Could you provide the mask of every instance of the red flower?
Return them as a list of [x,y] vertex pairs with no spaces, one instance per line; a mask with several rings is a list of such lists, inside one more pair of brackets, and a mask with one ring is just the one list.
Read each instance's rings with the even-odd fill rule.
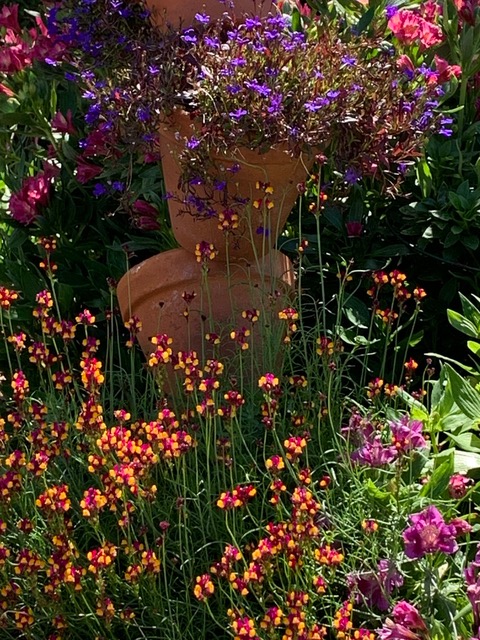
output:
[[51,122],[52,129],[56,131],[61,133],[76,134],[76,130],[73,124],[72,119],[72,111],[69,109],[67,112],[66,117],[62,112],[58,111],[55,115]]

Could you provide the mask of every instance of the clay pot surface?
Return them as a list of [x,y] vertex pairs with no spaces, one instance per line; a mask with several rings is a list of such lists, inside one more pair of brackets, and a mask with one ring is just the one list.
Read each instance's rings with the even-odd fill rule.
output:
[[[217,180],[226,181],[229,203],[234,199],[248,199],[247,204],[235,204],[231,207],[221,202],[222,192],[214,193],[214,201],[207,201],[216,214],[208,218],[199,215],[194,205],[184,204],[185,195],[179,187],[180,172],[178,158],[184,148],[185,138],[194,134],[188,114],[178,110],[172,116],[169,123],[162,125],[160,135],[160,147],[166,191],[174,196],[169,199],[169,209],[173,231],[179,245],[191,252],[195,251],[196,244],[202,240],[215,245],[220,260],[232,259],[244,258],[251,261],[269,252],[274,246],[298,197],[298,184],[304,181],[312,162],[311,158],[293,158],[283,149],[272,149],[263,154],[247,149],[240,149],[231,157],[219,154],[212,157],[219,170]],[[232,208],[239,216],[239,228],[228,234],[228,253],[225,232],[218,227],[218,216],[225,208]],[[208,197],[204,187],[197,185],[191,187],[193,195],[205,201]],[[273,194],[265,194],[264,190],[256,187],[257,183],[269,184],[273,189]],[[267,200],[273,203],[273,208],[267,208]],[[261,204],[256,209],[253,203],[260,200]],[[241,168],[237,171],[230,171],[236,165]]]
[[187,28],[193,24],[195,14],[204,12],[213,19],[220,18],[224,13],[240,16],[245,13],[250,13],[261,16],[276,12],[271,0],[226,0],[146,0],[145,4],[152,14],[152,20],[156,26],[162,28],[168,23],[177,28]]
[[[149,338],[159,334],[166,334],[173,339],[172,352],[195,350],[206,357],[213,357],[213,347],[204,340],[205,334],[212,331],[223,335],[227,350],[220,348],[221,353],[233,349],[233,344],[228,335],[228,327],[248,326],[248,321],[242,318],[242,311],[255,308],[270,311],[274,319],[291,295],[294,281],[291,261],[279,251],[274,251],[264,259],[261,265],[251,265],[246,261],[230,265],[230,275],[227,277],[226,264],[215,260],[208,263],[208,276],[202,278],[202,267],[192,254],[181,248],[167,251],[151,258],[130,269],[118,283],[117,294],[123,320],[126,321],[134,315],[142,321],[142,329],[138,336],[139,343],[146,356],[153,351]],[[187,304],[182,296],[184,292],[197,294],[188,307],[189,315],[187,320],[184,314]],[[275,291],[282,293],[276,303],[269,303],[269,295]]]

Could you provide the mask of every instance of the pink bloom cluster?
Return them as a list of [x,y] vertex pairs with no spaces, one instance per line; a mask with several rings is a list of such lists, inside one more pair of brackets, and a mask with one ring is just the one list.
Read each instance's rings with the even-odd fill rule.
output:
[[444,38],[441,28],[435,22],[436,17],[441,14],[441,6],[432,0],[421,4],[421,8],[417,10],[401,9],[393,14],[388,21],[388,27],[396,38],[403,44],[410,45],[415,44],[419,44],[422,50],[433,47],[441,43]]
[[421,512],[413,514],[409,517],[411,524],[403,533],[403,537],[405,545],[405,553],[408,558],[417,559],[424,557],[426,554],[433,553],[440,551],[450,555],[454,553],[458,550],[458,546],[456,538],[470,532],[472,528],[470,524],[464,520],[457,518],[447,524],[439,510],[433,504]]
[[25,178],[19,191],[13,194],[10,199],[9,208],[12,218],[23,225],[29,225],[39,216],[41,208],[47,205],[50,200],[50,190],[52,181],[58,174],[58,169],[46,163],[43,170],[39,172],[36,176]]
[[65,50],[65,45],[60,42],[49,34],[46,26],[39,15],[35,19],[37,26],[26,31],[21,28],[18,19],[18,4],[4,6],[0,13],[0,29],[3,29],[4,33],[0,40],[0,72],[11,74],[19,71],[31,65],[34,60],[49,61],[55,62],[63,57]]

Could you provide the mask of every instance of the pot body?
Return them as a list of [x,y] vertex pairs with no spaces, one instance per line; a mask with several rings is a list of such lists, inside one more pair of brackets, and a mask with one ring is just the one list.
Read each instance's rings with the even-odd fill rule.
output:
[[[226,185],[225,191],[207,191],[202,185],[190,186],[187,201],[183,190],[179,188],[180,172],[178,157],[184,148],[185,140],[194,134],[189,115],[177,110],[168,122],[162,125],[160,133],[160,147],[166,191],[172,196],[169,200],[169,208],[173,231],[179,245],[193,253],[198,242],[203,241],[214,244],[220,260],[243,258],[252,261],[267,253],[273,248],[278,237],[298,196],[298,183],[304,181],[309,169],[303,157],[293,158],[283,149],[272,149],[263,154],[247,149],[239,149],[233,157],[219,154],[213,156],[217,174],[211,177]],[[219,227],[219,218],[226,209],[238,214],[238,228],[227,233]],[[210,210],[207,216],[202,210],[203,204]],[[263,184],[271,187],[266,194]]]
[[220,18],[225,12],[231,15],[241,15],[248,12],[262,17],[275,10],[272,0],[146,0],[145,4],[152,14],[152,20],[156,26],[162,28],[168,23],[177,28],[187,28],[193,24],[195,14],[204,12],[213,19]]
[[[276,250],[264,258],[261,265],[251,265],[247,261],[232,263],[227,271],[225,263],[214,260],[205,265],[199,264],[191,253],[181,248],[167,251],[151,258],[130,269],[117,284],[117,295],[123,320],[136,316],[142,321],[142,329],[138,336],[139,344],[147,356],[154,350],[148,338],[160,334],[166,334],[173,339],[172,348],[173,352],[194,350],[204,357],[213,357],[215,352],[226,355],[237,348],[229,335],[232,328],[248,327],[250,323],[241,316],[244,310],[259,309],[261,314],[271,314],[270,322],[259,324],[278,324],[278,311],[285,306],[291,298],[294,280],[292,266],[288,258]],[[205,333],[217,333],[221,339],[220,347],[215,347],[205,341]],[[196,295],[188,305],[185,300],[184,292]]]

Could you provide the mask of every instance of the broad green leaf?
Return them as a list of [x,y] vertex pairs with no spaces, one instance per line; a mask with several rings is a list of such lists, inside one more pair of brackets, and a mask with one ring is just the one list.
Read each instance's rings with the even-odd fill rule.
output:
[[479,329],[480,329],[480,310],[465,296],[461,293],[459,293],[460,300],[462,305],[463,315]]
[[469,432],[456,435],[449,433],[448,437],[459,447],[463,450],[476,453],[480,453],[480,438],[471,432]]
[[454,472],[454,457],[453,452],[445,461],[441,462],[434,470],[430,477],[429,481],[422,488],[420,492],[420,497],[430,497],[435,499],[440,497],[447,489],[450,478]]
[[467,341],[467,345],[468,349],[474,353],[477,356],[480,351],[480,343],[473,341]]
[[444,365],[447,369],[449,382],[454,400],[460,409],[470,418],[474,420],[480,420],[480,393],[471,385],[469,381],[460,376],[449,364]]
[[459,473],[465,475],[469,474],[478,477],[480,474],[480,454],[471,452],[460,451],[456,450],[454,456],[454,473]]
[[447,317],[449,322],[454,328],[463,333],[472,337],[479,338],[480,336],[478,333],[477,326],[471,321],[464,316],[454,310],[448,309],[447,312]]

